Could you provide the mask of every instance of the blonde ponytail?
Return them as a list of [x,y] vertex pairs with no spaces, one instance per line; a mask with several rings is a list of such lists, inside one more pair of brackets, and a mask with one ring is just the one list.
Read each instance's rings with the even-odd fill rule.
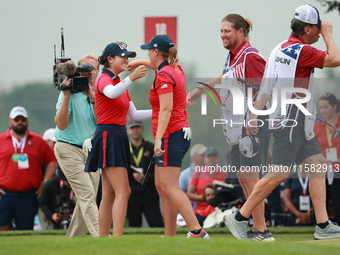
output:
[[175,47],[171,47],[169,50],[169,52],[165,52],[161,51],[162,56],[168,61],[169,65],[173,66],[176,69],[179,62],[178,56],[177,53],[177,49]]

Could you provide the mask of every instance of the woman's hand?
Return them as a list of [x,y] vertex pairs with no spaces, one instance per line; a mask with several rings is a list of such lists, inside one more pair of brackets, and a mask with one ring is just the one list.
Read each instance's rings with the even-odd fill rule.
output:
[[162,156],[164,154],[165,150],[162,150],[161,147],[162,144],[161,139],[157,139],[156,137],[155,141],[154,150],[154,155],[157,157]]
[[130,71],[134,70],[139,66],[143,65],[153,70],[155,70],[158,68],[153,67],[151,64],[149,59],[136,59],[138,60],[134,60],[130,62],[129,63],[127,66],[127,70]]
[[190,92],[188,93],[187,98],[187,104],[189,104],[191,106],[195,105],[197,100],[201,95],[202,94],[202,90],[201,90],[197,88],[194,89]]
[[130,71],[135,70],[140,64],[141,66],[141,61],[137,59],[137,60],[130,61],[127,66],[127,70]]
[[181,130],[184,132],[184,139],[189,141],[192,137],[192,132],[190,127],[185,127]]
[[139,66],[137,68],[129,77],[132,82],[136,80],[137,79],[139,79],[146,76],[147,70],[147,68],[143,65]]
[[84,140],[83,145],[83,151],[84,153],[88,153],[91,152],[92,146],[92,139],[90,138],[88,138]]

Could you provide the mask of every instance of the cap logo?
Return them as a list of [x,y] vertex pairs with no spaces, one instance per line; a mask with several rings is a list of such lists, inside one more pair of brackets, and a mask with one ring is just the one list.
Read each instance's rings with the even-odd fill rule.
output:
[[122,53],[121,56],[125,56],[125,53]]
[[122,49],[126,49],[126,45],[122,44],[123,43],[119,43],[118,45],[120,48],[120,49],[124,50]]
[[155,43],[154,45],[153,43],[153,47],[155,47],[155,48],[159,45]]

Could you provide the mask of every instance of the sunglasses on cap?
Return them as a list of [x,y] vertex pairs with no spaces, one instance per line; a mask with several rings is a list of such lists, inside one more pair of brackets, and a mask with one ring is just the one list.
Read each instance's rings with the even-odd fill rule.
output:
[[331,97],[332,94],[328,92],[323,94],[322,95],[320,98],[327,98]]
[[18,116],[12,120],[16,121],[14,122],[19,122],[21,119],[22,122],[26,122],[27,120],[28,119],[22,116]]
[[114,48],[109,52],[109,56],[111,56],[111,55],[118,46],[122,49],[122,50],[127,48],[127,44],[121,41],[115,41],[117,42],[113,42],[116,44]]

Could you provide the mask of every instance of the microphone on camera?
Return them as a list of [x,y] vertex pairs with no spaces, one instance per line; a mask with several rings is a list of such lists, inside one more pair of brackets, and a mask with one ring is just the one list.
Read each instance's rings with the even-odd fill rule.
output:
[[58,73],[61,74],[65,74],[67,76],[72,76],[77,71],[77,67],[76,66],[73,62],[69,61],[62,63],[57,64],[56,68]]

